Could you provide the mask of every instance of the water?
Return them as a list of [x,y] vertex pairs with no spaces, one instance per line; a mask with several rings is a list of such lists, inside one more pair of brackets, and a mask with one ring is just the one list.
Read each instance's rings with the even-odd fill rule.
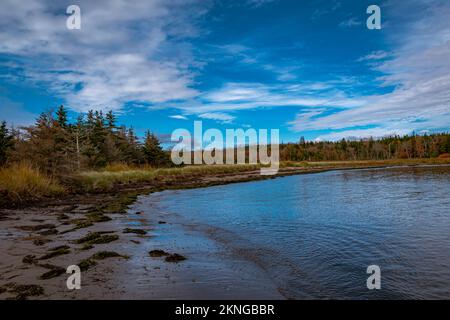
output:
[[[450,299],[450,167],[404,168],[374,169],[343,171],[334,171],[325,173],[293,176],[271,180],[226,185],[201,189],[162,192],[156,196],[159,209],[179,215],[189,226],[204,226],[203,230],[211,237],[226,246],[234,254],[244,256],[264,270],[286,298],[389,299]],[[378,265],[381,269],[381,290],[368,290],[366,285],[368,265]]]

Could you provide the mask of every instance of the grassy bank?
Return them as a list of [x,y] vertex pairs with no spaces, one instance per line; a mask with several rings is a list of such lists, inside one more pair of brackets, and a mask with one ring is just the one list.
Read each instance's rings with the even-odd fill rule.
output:
[[[121,191],[125,189],[129,191],[139,187],[148,187],[157,190],[177,187],[184,188],[209,185],[208,179],[211,178],[211,184],[217,184],[260,179],[264,178],[259,175],[260,165],[204,165],[173,168],[131,167],[119,164],[107,166],[104,170],[78,172],[64,178],[64,184],[43,175],[29,164],[18,164],[0,170],[0,205],[7,206],[50,197],[59,197],[73,193],[105,193]],[[450,164],[450,158],[433,158],[429,159],[372,160],[364,161],[289,162],[281,162],[279,175],[315,172],[337,169],[366,168],[373,167],[427,165],[435,165]]]
[[64,194],[66,193],[66,189],[58,182],[54,179],[47,177],[34,168],[30,164],[22,163],[20,164],[15,164],[9,167],[0,169],[0,205],[11,204],[11,205],[32,200],[38,200],[44,197],[52,197]]
[[230,174],[246,172],[257,170],[261,167],[257,165],[215,165],[211,166],[205,165],[199,166],[189,166],[177,168],[153,168],[149,167],[143,168],[134,168],[123,166],[109,166],[100,171],[87,171],[76,174],[72,176],[72,181],[78,190],[83,190],[87,192],[106,192],[111,190],[118,185],[123,185],[141,183],[146,183],[170,181],[182,179],[194,179],[195,177],[224,174]]
[[[88,192],[106,192],[113,189],[118,185],[136,184],[143,183],[155,183],[162,184],[182,180],[191,181],[198,177],[203,177],[223,175],[243,174],[259,170],[260,165],[200,165],[198,166],[189,166],[178,168],[169,168],[157,169],[148,167],[146,168],[132,168],[125,166],[110,166],[100,171],[87,171],[76,174],[72,178],[78,189]],[[433,159],[370,160],[364,161],[304,162],[294,162],[288,161],[280,163],[280,172],[282,175],[286,171],[299,170],[299,173],[312,172],[323,170],[350,168],[383,167],[388,166],[429,165],[450,164],[450,159],[431,158]]]

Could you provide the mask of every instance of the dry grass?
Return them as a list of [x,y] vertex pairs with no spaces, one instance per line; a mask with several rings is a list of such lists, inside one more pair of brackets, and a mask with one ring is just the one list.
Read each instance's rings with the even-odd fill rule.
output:
[[109,164],[103,169],[103,171],[112,172],[119,172],[130,171],[138,169],[137,167],[134,167],[127,164],[118,162],[119,163],[115,163]]
[[[118,163],[109,165],[101,171],[88,171],[77,173],[66,180],[65,184],[69,188],[81,192],[107,192],[113,190],[117,186],[133,186],[133,184],[158,182],[159,185],[163,185],[167,182],[172,183],[179,181],[187,182],[191,181],[195,184],[196,178],[201,177],[223,175],[230,175],[259,170],[261,165],[196,165],[172,168],[133,167],[125,164]],[[11,166],[7,168],[0,169],[0,204],[11,204],[63,194],[65,190],[58,182],[42,174],[30,165],[22,163]],[[352,161],[292,162],[292,161],[280,163],[280,168],[298,168],[303,172],[344,168],[359,168],[384,166],[450,164],[450,158],[435,158],[431,159],[409,159]]]
[[166,178],[188,177],[203,176],[215,174],[229,174],[255,170],[259,169],[260,165],[205,165],[191,166],[172,168],[154,168],[150,167],[136,168],[120,165],[107,166],[103,171],[87,171],[76,174],[73,178],[78,187],[86,191],[108,191],[118,184],[127,184],[143,182],[151,182],[157,180],[162,180]]
[[44,197],[53,196],[64,193],[65,189],[54,180],[44,175],[27,163],[21,163],[17,164],[14,164],[8,167],[0,169],[0,189],[1,201],[10,202],[21,202],[40,198]]
[[[195,177],[213,175],[241,173],[260,169],[261,165],[194,165],[182,167],[170,168],[132,167],[122,164],[113,164],[100,171],[87,171],[76,174],[72,179],[80,189],[86,192],[110,191],[117,185],[123,185],[137,183],[150,183],[154,181],[185,179],[195,180]],[[377,160],[346,161],[300,162],[286,161],[280,163],[280,168],[302,168],[306,171],[320,169],[359,168],[385,166],[415,165],[450,164],[450,159],[443,159],[433,158],[431,159],[411,159]]]

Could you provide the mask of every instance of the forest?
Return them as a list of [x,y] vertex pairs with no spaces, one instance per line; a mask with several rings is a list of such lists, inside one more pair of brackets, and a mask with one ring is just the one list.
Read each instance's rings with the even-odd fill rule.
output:
[[[59,176],[76,171],[103,168],[109,164],[120,163],[132,166],[149,165],[153,167],[172,166],[169,150],[163,150],[157,136],[148,129],[142,142],[132,129],[116,123],[116,117],[113,112],[89,111],[86,115],[80,114],[74,123],[69,123],[65,106],[61,106],[54,112],[49,111],[41,114],[34,125],[20,128],[9,128],[4,121],[0,126],[0,165],[5,166],[26,160],[43,172],[51,176]],[[281,143],[280,148],[280,161],[338,161],[402,159],[448,157],[450,150],[450,133],[438,133],[421,135],[391,136],[378,139],[343,140],[334,142],[326,141],[306,141],[302,136],[297,143]]]

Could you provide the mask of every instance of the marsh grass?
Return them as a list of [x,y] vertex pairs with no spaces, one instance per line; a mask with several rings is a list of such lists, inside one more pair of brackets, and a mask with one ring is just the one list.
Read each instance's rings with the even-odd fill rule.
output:
[[229,174],[257,170],[261,167],[258,165],[204,165],[169,168],[157,168],[147,167],[135,168],[122,165],[107,166],[104,170],[98,171],[89,171],[81,172],[73,176],[73,179],[80,188],[86,191],[106,191],[111,190],[116,184],[128,184],[145,182],[160,181],[166,179],[187,177],[203,176],[215,174]]
[[[201,177],[239,174],[259,170],[262,165],[194,165],[181,167],[163,168],[154,168],[150,166],[131,166],[120,163],[110,164],[103,169],[78,172],[64,178],[64,187],[54,179],[44,175],[31,165],[26,163],[21,163],[0,169],[0,204],[13,204],[55,196],[63,194],[70,190],[81,193],[92,192],[107,192],[114,191],[116,186],[125,186],[129,188],[136,184],[151,184],[156,181],[160,185],[170,185],[182,181],[195,185],[196,179]],[[302,162],[286,161],[280,162],[280,168],[295,168],[305,172],[322,170],[386,166],[450,164],[450,158],[429,158],[425,159],[403,159],[381,160],[342,161]],[[103,208],[103,212],[122,212],[128,203],[135,201],[137,194],[124,194],[122,199],[106,208]]]
[[[194,165],[182,167],[166,168],[153,168],[149,166],[139,167],[132,167],[122,164],[113,164],[100,171],[87,171],[79,173],[73,176],[73,180],[78,187],[87,192],[99,192],[110,191],[117,185],[124,185],[136,183],[150,183],[154,181],[166,181],[181,179],[195,179],[195,177],[204,177],[210,175],[226,175],[235,174],[259,170],[262,165]],[[381,160],[339,161],[333,161],[311,162],[303,161],[299,162],[289,161],[284,161],[280,163],[280,168],[303,168],[307,171],[321,170],[323,169],[356,168],[385,166],[441,164],[450,164],[450,159],[429,158],[431,159],[403,159]]]
[[41,173],[31,165],[27,163],[19,163],[0,169],[0,192],[2,201],[16,202],[20,202],[58,195],[65,192],[65,188],[60,185],[57,181]]

